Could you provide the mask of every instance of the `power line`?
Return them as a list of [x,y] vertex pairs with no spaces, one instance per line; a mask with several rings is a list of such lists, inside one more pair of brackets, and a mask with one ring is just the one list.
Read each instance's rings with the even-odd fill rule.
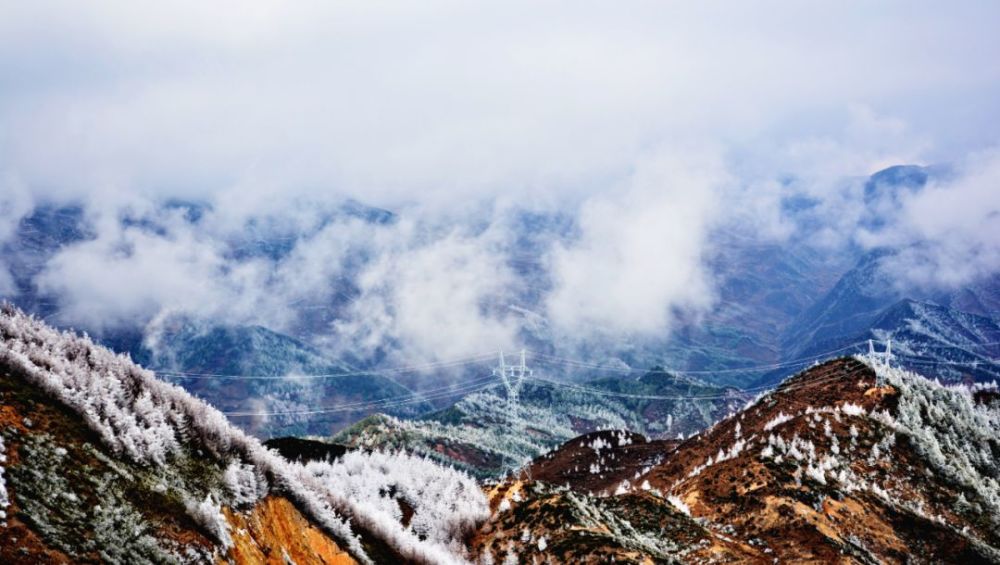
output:
[[[309,410],[274,412],[224,412],[229,416],[244,417],[248,416],[265,417],[274,416],[307,415],[351,411],[362,411],[377,408],[385,408],[443,398],[477,390],[480,385],[471,385],[467,384],[457,389],[448,387],[395,397],[339,405],[335,407]],[[579,385],[555,381],[532,376],[524,364],[523,354],[520,367],[508,367],[501,360],[501,370],[504,371],[503,376],[517,377],[517,389],[524,378],[543,381],[556,386],[568,387],[579,392],[623,397],[626,393],[614,393],[610,391],[602,391]],[[629,395],[625,396],[635,398],[679,400],[684,399],[693,400],[723,398],[727,395],[705,396],[688,396],[668,397],[652,395]],[[748,389],[733,389],[736,393],[768,389],[768,386]],[[821,354],[826,356],[857,345],[855,344]],[[504,379],[509,395],[514,383],[507,383]],[[817,358],[802,359],[805,363],[816,362]],[[482,390],[496,385],[491,384],[482,386]],[[498,375],[495,370],[492,376],[487,378]],[[436,390],[441,392],[434,394]]]
[[409,404],[426,402],[456,395],[479,391],[498,386],[497,382],[493,382],[492,375],[488,377],[482,377],[458,387],[447,387],[438,389],[438,392],[416,393],[368,401],[363,401],[338,405],[326,408],[275,412],[223,412],[226,416],[241,417],[264,417],[302,415],[311,415],[342,412],[364,411],[376,408],[389,408]]
[[975,343],[971,343],[963,345],[957,344],[924,345],[917,346],[920,349],[962,349],[1000,345],[1000,341],[995,341],[993,342]]
[[564,383],[547,379],[536,378],[533,380],[540,380],[552,385],[567,388],[578,392],[601,396],[647,400],[717,400],[732,397],[733,393],[744,394],[758,392],[766,392],[779,390],[783,391],[789,391],[826,382],[831,382],[841,379],[840,374],[823,377],[817,377],[806,382],[798,384],[782,386],[783,383],[742,389],[734,388],[728,393],[719,393],[707,395],[678,395],[674,396],[637,394],[608,391]]
[[[495,370],[493,375],[476,378],[457,387],[449,386],[387,398],[343,404],[327,408],[277,412],[224,412],[228,416],[240,417],[253,416],[259,417],[308,415],[387,408],[451,397],[457,395],[483,391],[505,383],[492,381],[497,374]],[[518,385],[525,379],[590,395],[643,400],[712,400],[728,398],[736,394],[746,394],[778,390],[789,391],[827,381],[838,380],[840,376],[819,377],[804,383],[782,387],[781,383],[747,388],[731,388],[726,392],[702,395],[656,395],[629,393],[597,389],[592,387],[533,376],[526,368],[523,357],[521,365],[513,368],[502,364],[504,376],[518,376]],[[748,371],[752,369],[769,369],[786,368],[798,365],[817,364],[823,359],[829,359],[832,354],[856,347],[865,342],[858,342],[814,356],[786,362],[739,369],[731,369],[727,371]],[[475,363],[486,355],[452,361],[398,368],[394,370],[410,369],[414,367],[451,366]],[[928,360],[924,361],[908,361],[903,364],[941,364],[971,366],[985,364],[981,361],[966,363]],[[575,360],[540,354],[536,354],[543,363],[550,362],[546,358],[582,365],[589,365]],[[595,367],[623,372],[635,372],[641,369]],[[698,373],[714,373],[728,370],[700,371]],[[645,371],[669,374],[668,370]],[[507,383],[508,395],[514,383]],[[356,374],[371,374],[379,372],[367,371]],[[987,363],[999,363],[991,359]],[[342,376],[351,373],[341,373],[336,376]],[[678,371],[683,375],[691,372]],[[689,384],[703,385],[693,381]],[[900,357],[914,357],[905,354]],[[288,378],[284,377],[266,377],[271,378]]]
[[321,379],[396,373],[417,372],[439,368],[446,368],[481,363],[489,359],[493,354],[489,353],[480,355],[416,365],[391,367],[384,369],[345,371],[336,373],[309,374],[261,375],[223,374],[211,373],[200,373],[152,369],[155,373],[169,377],[185,379],[220,379],[243,380],[274,380]]
[[660,373],[684,375],[731,373],[754,372],[765,370],[774,370],[811,362],[828,357],[832,354],[854,348],[866,342],[860,341],[839,348],[799,359],[761,365],[713,370],[687,370],[666,368],[656,369],[644,369],[628,367],[609,367],[604,365],[534,352],[535,357],[541,362],[552,361],[581,368],[623,373]]

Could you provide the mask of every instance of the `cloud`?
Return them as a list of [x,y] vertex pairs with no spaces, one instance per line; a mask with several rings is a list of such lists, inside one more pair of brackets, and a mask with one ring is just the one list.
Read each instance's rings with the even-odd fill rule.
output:
[[914,131],[911,125],[895,115],[877,113],[869,106],[854,104],[833,114],[843,118],[843,123],[820,134],[802,134],[755,139],[751,149],[736,152],[731,158],[732,174],[741,181],[725,194],[728,228],[742,231],[758,239],[783,241],[793,237],[830,252],[840,251],[853,244],[856,233],[866,216],[872,214],[864,195],[864,186],[870,175],[889,166],[903,164],[927,164],[933,144],[925,133]]
[[703,260],[707,236],[726,181],[725,168],[717,157],[661,149],[640,161],[635,171],[617,191],[584,202],[579,219],[580,238],[568,244],[558,244],[552,254],[552,274],[554,288],[547,301],[547,308],[552,324],[564,335],[575,336],[667,333],[677,309],[706,310],[712,302],[712,290]]
[[[879,10],[853,10],[838,3],[809,7],[793,2],[768,2],[763,5],[637,3],[628,10],[598,3],[512,2],[495,7],[445,1],[424,3],[419,10],[394,4],[302,2],[292,6],[259,1],[205,5],[194,1],[148,11],[120,2],[73,3],[40,1],[8,7],[0,27],[0,125],[0,168],[14,171],[36,190],[81,195],[107,184],[173,196],[194,196],[239,185],[300,195],[334,193],[392,207],[408,202],[437,203],[509,193],[529,200],[540,192],[577,194],[621,176],[651,144],[698,135],[739,143],[758,136],[816,137],[840,127],[838,111],[857,103],[893,113],[944,140],[942,152],[985,135],[978,125],[996,117],[994,101],[1000,76],[988,56],[1000,49],[991,25],[999,8],[985,4],[960,4],[944,10],[932,3],[891,3]],[[959,107],[966,129],[953,131]]]
[[268,214],[256,210],[239,221],[228,211],[207,207],[197,221],[192,221],[188,209],[135,199],[127,206],[110,208],[89,218],[97,237],[59,250],[36,280],[40,292],[59,300],[58,322],[98,331],[134,327],[177,314],[191,320],[221,324],[257,324],[292,333],[305,331],[333,352],[357,358],[389,355],[432,361],[514,344],[517,330],[508,306],[517,284],[506,262],[511,232],[500,219],[471,217],[458,224],[414,208],[397,222],[374,223],[316,203],[288,204]]
[[1000,183],[1000,150],[993,149],[973,155],[958,165],[951,175],[942,179],[931,179],[928,186],[919,191],[905,192],[898,197],[899,205],[884,227],[872,230],[862,229],[858,235],[859,242],[869,247],[886,247],[900,251],[884,261],[883,268],[893,275],[898,285],[904,289],[915,287],[923,289],[956,288],[1000,271],[1000,200],[997,196]]
[[110,221],[98,218],[97,238],[74,245],[56,254],[36,281],[41,293],[58,297],[60,306],[59,319],[65,323],[80,324],[93,329],[113,328],[150,319],[166,308],[211,315],[224,308],[238,312],[241,282],[252,278],[253,264],[228,264],[217,241],[205,240],[185,226],[178,213],[166,218],[165,233],[161,234],[133,226],[122,226],[113,210]]
[[360,295],[353,301],[344,318],[334,323],[333,344],[348,344],[361,350],[349,352],[362,357],[378,352],[394,354],[407,359],[433,361],[483,353],[498,347],[512,348],[516,343],[517,325],[508,308],[516,284],[512,273],[506,263],[500,234],[489,231],[477,234],[462,233],[462,228],[452,229],[438,235],[419,233],[428,227],[406,220],[379,236],[375,258],[356,279]]
[[[431,359],[517,342],[523,322],[509,306],[531,308],[567,339],[616,334],[664,335],[684,316],[712,308],[714,290],[704,263],[717,235],[734,229],[760,240],[802,240],[834,253],[864,238],[925,249],[909,270],[918,280],[951,284],[994,266],[995,227],[985,189],[996,170],[974,164],[942,194],[969,194],[971,228],[931,213],[960,203],[930,200],[944,185],[905,202],[891,233],[863,234],[863,178],[886,164],[954,162],[997,141],[985,124],[998,123],[1000,37],[993,29],[1000,7],[983,3],[890,2],[879,7],[771,1],[760,4],[638,2],[628,7],[593,2],[508,2],[491,6],[436,0],[416,6],[377,2],[183,2],[157,8],[113,1],[83,3],[44,0],[7,6],[0,21],[0,173],[15,180],[0,195],[0,240],[33,201],[83,200],[98,237],[58,251],[36,283],[60,301],[62,322],[99,328],[141,322],[173,312],[320,336],[333,349],[378,354],[391,350]],[[373,224],[337,211],[348,198],[399,212],[395,223]],[[178,199],[208,204],[197,222],[163,203]],[[519,223],[518,215],[531,213],[568,228]],[[283,244],[280,255],[254,248],[259,239]],[[9,273],[0,267],[0,293],[12,291]],[[786,205],[797,198],[812,206],[789,215]],[[532,276],[523,273],[527,245]]]

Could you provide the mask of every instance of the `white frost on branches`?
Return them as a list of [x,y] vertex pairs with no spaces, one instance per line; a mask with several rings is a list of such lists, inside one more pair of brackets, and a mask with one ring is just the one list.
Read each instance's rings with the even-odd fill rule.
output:
[[200,502],[188,502],[187,507],[188,515],[192,517],[195,521],[203,527],[213,536],[217,539],[224,548],[232,547],[233,543],[229,531],[229,524],[222,512],[220,504],[215,501],[209,493],[205,499]]
[[6,519],[6,512],[4,509],[9,505],[9,501],[4,478],[4,469],[3,464],[6,463],[5,447],[3,437],[0,435],[0,520]]
[[[350,513],[369,528],[385,538],[393,541],[396,548],[404,548],[403,557],[438,563],[461,562],[455,557],[464,537],[489,516],[488,501],[476,482],[464,473],[441,466],[425,458],[406,454],[377,451],[369,453],[352,451],[333,462],[309,462],[304,469],[333,494],[352,503]],[[402,503],[414,511],[407,527],[401,526]]]
[[[988,510],[987,514],[995,525],[1000,525],[1000,461],[996,455],[1000,450],[1000,411],[995,405],[976,404],[969,389],[964,387],[947,387],[908,371],[878,363],[868,365],[900,392],[896,418],[879,418],[888,426],[908,438],[914,447],[931,465],[935,470],[960,485],[976,493]],[[862,362],[869,363],[865,357],[858,357]]]
[[859,405],[851,403],[846,403],[840,408],[844,413],[849,416],[861,416],[865,414],[864,408]]
[[[216,493],[220,503],[247,504],[274,489],[286,496],[360,560],[371,563],[350,523],[369,528],[403,556],[427,563],[461,562],[461,549],[445,542],[486,516],[486,502],[472,480],[423,459],[394,455],[355,455],[344,460],[357,465],[345,475],[354,477],[350,489],[320,472],[286,460],[234,426],[220,412],[179,387],[157,379],[153,373],[134,364],[127,356],[118,355],[93,343],[89,337],[58,331],[8,305],[0,306],[0,361],[16,374],[77,412],[108,448],[141,465],[166,466],[188,446],[203,451],[227,465],[223,477],[227,493]],[[389,521],[396,514],[386,514],[377,499],[393,488],[404,493],[418,514],[409,528]],[[219,507],[212,497],[188,507],[193,516],[227,544],[228,531],[221,529]],[[356,472],[372,473],[362,481]],[[326,471],[336,476],[341,472],[332,467]]]
[[782,412],[766,423],[763,427],[764,431],[769,431],[778,426],[786,422],[790,421],[793,417],[785,414]]
[[691,512],[689,507],[685,502],[675,495],[669,495],[667,499],[675,508],[686,515],[691,516]]
[[232,461],[223,473],[224,484],[231,495],[235,505],[240,507],[252,505],[268,494],[269,488],[266,478],[257,467],[237,461]]

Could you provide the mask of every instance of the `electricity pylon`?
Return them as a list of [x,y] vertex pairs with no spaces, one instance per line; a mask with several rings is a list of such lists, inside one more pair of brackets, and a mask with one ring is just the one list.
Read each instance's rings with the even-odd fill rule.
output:
[[[893,356],[891,348],[891,338],[887,338],[886,344],[886,348],[884,352],[876,352],[874,346],[873,340],[868,339],[869,347],[868,357],[875,363],[882,364],[886,369],[890,366]],[[882,371],[876,370],[876,387],[882,387],[887,384]]]
[[519,365],[506,365],[505,358],[502,349],[499,352],[499,365],[493,369],[493,375],[500,377],[505,387],[509,404],[513,407],[517,403],[520,390],[523,385],[524,378],[533,374],[533,371],[526,368],[526,353],[523,348],[520,352],[520,361]]
[[[517,416],[518,409],[519,393],[523,385],[524,378],[533,374],[532,370],[528,369],[526,365],[526,354],[524,348],[520,352],[520,365],[507,365],[502,349],[499,349],[499,365],[493,371],[493,376],[499,376],[506,390],[507,418],[508,428],[512,434],[515,430],[516,424],[519,420]],[[507,472],[506,456],[504,456],[504,471]]]

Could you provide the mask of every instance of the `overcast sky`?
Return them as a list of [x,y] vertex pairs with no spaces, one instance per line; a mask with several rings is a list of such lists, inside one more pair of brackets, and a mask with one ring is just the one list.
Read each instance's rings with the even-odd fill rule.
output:
[[[607,179],[631,168],[640,153],[655,144],[709,140],[735,147],[842,135],[853,108],[865,107],[878,118],[900,120],[914,135],[926,137],[923,159],[950,159],[976,147],[995,143],[998,106],[1000,5],[993,2],[624,2],[253,2],[40,2],[4,2],[0,22],[0,166],[36,190],[89,191],[108,186],[147,191],[220,191],[241,183],[260,189],[352,193],[388,203],[484,193],[600,189]],[[881,163],[861,160],[843,174],[866,173]]]
[[[788,237],[777,203],[789,188],[776,181],[795,177],[795,188],[843,212],[844,223],[829,226],[828,240],[856,237],[855,213],[838,188],[842,180],[898,163],[950,163],[969,173],[933,201],[910,203],[893,233],[856,235],[869,242],[932,239],[953,258],[963,253],[988,271],[996,265],[996,234],[997,126],[1000,122],[1000,4],[993,2],[848,1],[672,2],[376,2],[21,2],[0,0],[0,238],[23,209],[43,199],[83,199],[95,216],[169,197],[197,198],[216,205],[211,233],[176,224],[166,239],[128,232],[108,222],[97,241],[57,256],[41,282],[63,298],[70,319],[118,318],[227,304],[227,311],[274,312],[268,319],[280,327],[283,301],[301,298],[339,274],[337,259],[360,240],[382,258],[364,276],[357,314],[338,328],[372,343],[426,333],[428,325],[448,319],[466,338],[443,335],[422,346],[427,352],[466,349],[466,342],[513,339],[509,320],[481,311],[484,296],[506,296],[516,285],[495,255],[509,237],[503,219],[510,207],[568,211],[578,222],[579,238],[555,242],[546,260],[552,282],[544,312],[558,326],[653,332],[669,329],[674,308],[708,308],[714,295],[702,265],[710,229],[741,214],[762,237]],[[366,227],[344,225],[296,251],[296,264],[226,264],[216,240],[248,215],[285,213],[301,218],[302,202],[350,198],[408,213],[408,221],[375,238]],[[473,216],[496,227],[486,231],[466,229],[455,219]],[[967,226],[970,213],[981,228],[944,242],[953,226]],[[124,238],[136,252],[129,258],[114,254]],[[108,272],[127,282],[109,286]],[[10,281],[0,269],[0,291]]]

